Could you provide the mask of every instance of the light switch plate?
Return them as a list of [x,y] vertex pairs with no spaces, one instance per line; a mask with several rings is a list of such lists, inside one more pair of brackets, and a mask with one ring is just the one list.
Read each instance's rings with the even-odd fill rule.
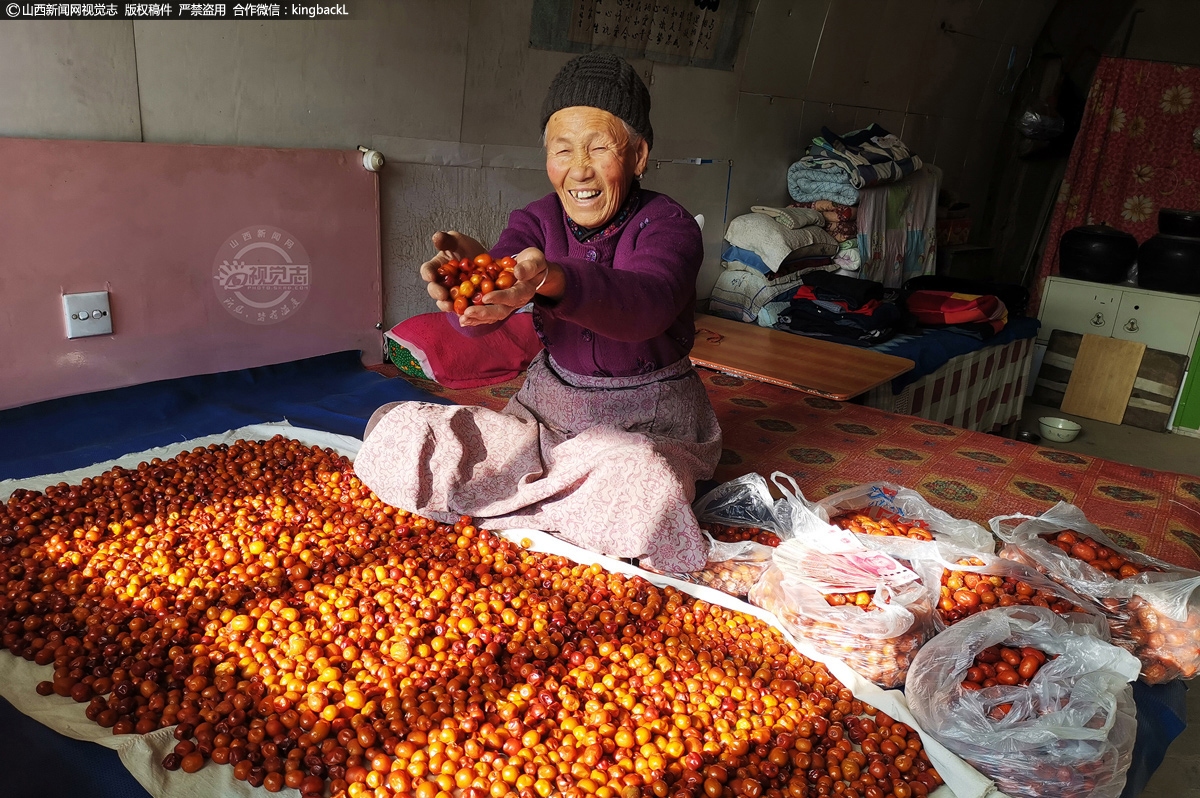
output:
[[108,291],[67,294],[62,295],[67,335],[67,339],[112,334],[112,321]]

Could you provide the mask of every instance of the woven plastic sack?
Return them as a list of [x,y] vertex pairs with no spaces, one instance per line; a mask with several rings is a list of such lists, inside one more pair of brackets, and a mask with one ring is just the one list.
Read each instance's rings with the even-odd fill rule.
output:
[[903,684],[916,652],[934,632],[932,595],[917,581],[895,589],[882,584],[873,592],[874,609],[866,610],[854,605],[831,606],[824,596],[815,589],[798,581],[789,579],[777,565],[771,565],[749,592],[749,601],[773,613],[793,634],[806,640],[820,652],[841,659],[869,680],[883,687],[897,687]]
[[934,540],[948,542],[963,548],[989,553],[995,551],[995,540],[987,529],[973,522],[955,518],[933,506],[919,492],[886,482],[874,482],[853,487],[827,497],[815,503],[814,510],[827,522],[845,513],[861,512],[875,519],[896,519],[927,530]]
[[[1193,678],[1200,666],[1200,573],[1121,547],[1090,522],[1078,507],[1061,502],[1039,517],[1016,515],[993,518],[989,525],[1005,544],[1000,553],[1004,557],[1030,565],[1094,603],[1107,618],[1113,642],[1133,652],[1142,662],[1142,680],[1155,685],[1176,678]],[[1157,569],[1118,579],[1067,553],[1042,537],[1065,530],[1105,547],[1139,567]]]
[[[1130,682],[1138,677],[1139,662],[1127,652],[1093,636],[1091,625],[1074,625],[1043,608],[1015,607],[977,614],[938,635],[917,653],[906,687],[907,701],[922,730],[996,781],[1001,790],[1014,798],[1043,798],[1047,796],[1086,796],[1090,798],[1118,798],[1123,789],[1136,735],[1136,715]],[[998,685],[975,691],[961,688],[966,672],[983,649],[997,644],[1032,647],[1054,657],[1040,668],[1028,686]],[[1001,703],[1013,706],[999,721],[988,714]]]

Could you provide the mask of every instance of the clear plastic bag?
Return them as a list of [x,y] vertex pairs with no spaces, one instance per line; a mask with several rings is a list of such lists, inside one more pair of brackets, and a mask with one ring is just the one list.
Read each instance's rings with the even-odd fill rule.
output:
[[734,543],[725,543],[715,540],[706,533],[705,537],[709,547],[708,562],[701,570],[685,574],[673,574],[678,578],[697,584],[705,585],[738,597],[745,596],[762,575],[772,564],[773,547],[750,541]]
[[1014,606],[1031,606],[1047,608],[1077,624],[1088,624],[1096,636],[1107,639],[1108,631],[1105,619],[1092,603],[1026,565],[1000,556],[956,547],[946,543],[919,543],[895,538],[870,538],[868,545],[909,561],[925,585],[935,592],[935,628],[940,631],[986,610]]
[[[1117,798],[1122,792],[1136,735],[1136,719],[1131,686],[1139,671],[1137,660],[1124,650],[1091,635],[1091,625],[1075,625],[1040,607],[1010,607],[976,615],[939,634],[916,655],[906,687],[907,701],[922,730],[993,779],[1003,791],[1014,798],[1053,796],[1086,796],[1090,798]],[[966,690],[961,684],[980,651],[997,644],[1035,648],[1051,657],[1026,686],[997,685],[980,690]],[[991,717],[992,710],[1005,703],[1012,706],[1000,720]]]
[[829,496],[815,503],[814,511],[829,523],[841,515],[860,512],[874,519],[897,519],[914,526],[925,529],[934,540],[945,541],[963,548],[990,553],[995,551],[995,540],[987,529],[973,522],[955,518],[928,503],[922,495],[916,491],[886,482],[873,482],[851,488]]
[[1062,115],[1045,100],[1039,100],[1024,110],[1017,124],[1018,131],[1027,138],[1036,141],[1049,141],[1061,135],[1065,129],[1065,121]]
[[771,495],[766,479],[756,473],[751,473],[718,486],[693,503],[693,510],[701,525],[717,524],[735,527],[751,527],[782,535],[786,530],[781,526],[775,512],[775,501]]
[[774,512],[779,524],[786,529],[790,538],[800,540],[807,546],[822,551],[837,551],[863,549],[863,545],[857,542],[852,534],[829,523],[828,516],[818,510],[817,505],[807,500],[792,477],[782,472],[774,472],[770,478],[783,497],[775,506]]
[[[1142,661],[1142,680],[1152,684],[1196,676],[1200,663],[1200,574],[1119,546],[1089,521],[1078,507],[1061,502],[1039,517],[1016,515],[993,518],[989,525],[1005,544],[1000,555],[1031,566],[1095,604],[1106,617],[1114,643],[1128,649]],[[1101,545],[1138,568],[1151,569],[1120,579],[1066,552],[1044,537],[1064,531],[1071,531],[1093,554]]]
[[872,593],[874,608],[869,610],[855,605],[832,606],[821,592],[796,580],[788,579],[778,565],[769,567],[748,594],[750,602],[771,612],[795,635],[805,639],[821,652],[841,659],[869,680],[883,687],[897,687],[903,684],[915,653],[934,632],[932,594],[916,581],[894,589],[882,584]]
[[693,510],[704,533],[708,550],[708,561],[705,567],[692,573],[672,575],[686,581],[711,587],[736,596],[744,596],[771,563],[774,546],[790,535],[775,515],[775,503],[765,479],[755,472],[715,487],[693,504]]

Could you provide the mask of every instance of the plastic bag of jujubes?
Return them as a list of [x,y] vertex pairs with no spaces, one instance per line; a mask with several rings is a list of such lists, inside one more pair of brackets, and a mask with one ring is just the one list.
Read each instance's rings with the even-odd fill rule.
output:
[[1113,642],[1132,651],[1142,661],[1142,679],[1151,684],[1196,676],[1200,661],[1200,574],[1119,546],[1087,520],[1080,508],[1061,502],[1038,518],[1021,515],[992,518],[991,527],[1005,544],[1000,555],[1015,561],[1027,563],[1097,605],[1107,619]]
[[870,681],[887,688],[903,685],[915,653],[934,632],[932,594],[917,581],[893,589],[884,584],[871,591],[860,592],[851,597],[841,594],[827,595],[797,580],[789,579],[777,565],[771,565],[749,592],[750,602],[771,612],[795,635],[811,644],[821,653],[839,658]]
[[928,503],[921,494],[913,490],[885,482],[873,482],[844,490],[816,502],[814,510],[824,520],[855,533],[871,536],[895,536],[918,540],[935,540],[948,542],[967,549],[991,553],[995,550],[995,540],[987,530],[973,522],[955,518]]
[[701,570],[676,576],[687,581],[708,586],[736,596],[745,596],[764,571],[770,566],[774,548],[791,533],[778,519],[766,480],[758,474],[752,473],[718,486],[695,502],[693,508],[706,539],[709,563]]
[[[794,634],[807,640],[822,654],[838,657],[872,682],[887,688],[902,686],[914,653],[933,633],[934,595],[908,571],[906,561],[892,561],[895,573],[887,574],[887,563],[878,571],[873,563],[860,560],[867,551],[851,534],[829,524],[804,497],[793,479],[778,471],[771,478],[785,498],[776,506],[776,516],[785,519],[793,538],[775,551],[774,563],[750,591],[749,601],[775,614]],[[828,567],[824,574],[807,566],[822,559]],[[889,538],[877,539],[908,543],[912,541]],[[844,587],[831,587],[829,579]]]
[[1075,622],[1091,624],[1099,637],[1108,638],[1107,624],[1093,604],[1064,586],[1053,581],[1027,565],[992,554],[964,549],[944,543],[914,544],[910,541],[888,538],[872,538],[865,541],[868,546],[908,560],[925,585],[936,592],[935,626],[940,631],[976,614],[992,609],[1016,606],[1030,606],[1046,608]]
[[[1138,677],[1139,663],[1128,652],[1094,637],[1091,625],[1075,625],[1041,607],[1009,607],[975,615],[936,636],[916,655],[906,687],[907,702],[921,729],[991,778],[1012,797],[1083,796],[1090,798],[1117,798],[1122,791],[1135,739],[1137,721],[1130,682]],[[999,674],[999,680],[983,678],[987,673]]]

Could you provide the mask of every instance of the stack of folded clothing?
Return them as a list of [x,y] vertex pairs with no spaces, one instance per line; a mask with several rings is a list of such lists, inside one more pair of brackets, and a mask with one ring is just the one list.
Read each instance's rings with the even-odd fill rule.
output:
[[895,182],[922,167],[922,161],[897,137],[878,125],[872,124],[866,128],[839,136],[824,128],[820,137],[814,138],[807,155],[791,166],[788,173],[789,192],[796,202],[813,202],[827,200],[845,205],[859,204],[859,190],[882,183]]
[[790,208],[812,209],[820,213],[825,220],[824,226],[826,230],[839,244],[857,237],[858,231],[856,220],[857,210],[855,206],[838,203],[828,200],[795,202]]
[[811,337],[864,347],[876,345],[889,339],[895,332],[901,321],[901,312],[894,302],[885,300],[885,288],[879,283],[830,273],[810,272],[804,276],[802,285],[794,293],[785,309],[778,311],[776,327]]
[[842,275],[860,271],[862,264],[860,233],[856,207],[863,199],[863,190],[883,184],[893,183],[922,168],[922,161],[897,137],[878,125],[872,124],[866,128],[839,136],[823,128],[821,136],[814,138],[807,155],[791,166],[788,172],[789,192],[798,207],[816,210],[823,214],[826,230],[841,245],[834,257],[834,264]]
[[825,229],[839,244],[838,252],[833,256],[833,263],[837,268],[837,273],[856,277],[861,265],[861,256],[858,240],[857,207],[824,199],[812,201],[798,202],[789,207],[811,209],[821,213],[825,220]]
[[731,220],[725,235],[728,245],[722,255],[723,271],[714,287],[710,298],[709,311],[715,314],[754,323],[764,305],[782,295],[790,295],[800,283],[803,274],[814,269],[831,271],[840,268],[833,262],[840,245],[824,228],[827,219],[814,209],[755,207],[754,211]]

